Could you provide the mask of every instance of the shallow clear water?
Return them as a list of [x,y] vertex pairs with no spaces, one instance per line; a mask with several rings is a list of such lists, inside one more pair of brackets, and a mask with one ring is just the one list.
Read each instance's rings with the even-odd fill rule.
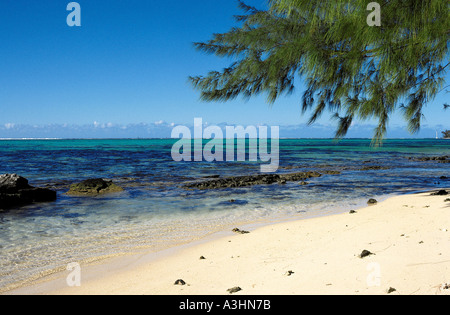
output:
[[[278,184],[206,191],[186,190],[180,185],[210,175],[230,176],[259,174],[260,162],[176,162],[172,160],[171,149],[176,140],[170,139],[147,140],[0,140],[0,173],[16,173],[28,179],[32,186],[55,188],[59,199],[55,202],[28,206],[13,210],[0,211],[0,289],[53,269],[64,268],[69,262],[79,262],[106,255],[130,252],[140,249],[157,250],[175,244],[192,240],[234,225],[263,220],[272,220],[288,216],[305,217],[343,211],[363,205],[368,198],[381,198],[387,195],[419,189],[450,186],[450,180],[440,180],[441,176],[450,176],[450,165],[434,161],[424,162],[412,161],[409,157],[450,155],[450,141],[429,139],[399,140],[386,140],[382,148],[370,147],[370,139],[348,139],[337,143],[333,140],[293,139],[280,140],[280,172],[340,170],[341,175],[326,175],[308,180],[309,185],[303,186],[296,182],[289,182],[285,185]],[[70,184],[87,178],[109,178],[126,189],[123,193],[91,198],[65,196]],[[366,166],[382,166],[388,169],[361,171]]]

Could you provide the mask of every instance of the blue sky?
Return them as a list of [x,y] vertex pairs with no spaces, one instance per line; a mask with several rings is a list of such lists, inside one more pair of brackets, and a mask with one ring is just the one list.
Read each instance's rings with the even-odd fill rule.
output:
[[[103,0],[77,1],[81,7],[81,27],[69,27],[66,23],[68,0],[37,1],[13,0],[1,0],[0,5],[0,129],[0,137],[170,137],[170,131],[174,124],[192,124],[195,116],[210,124],[253,125],[261,124],[281,126],[281,135],[285,131],[300,137],[332,136],[336,124],[325,116],[314,127],[304,128],[308,116],[302,117],[300,108],[301,86],[293,96],[280,99],[271,108],[262,96],[245,102],[240,99],[224,103],[205,103],[200,101],[198,92],[193,90],[187,80],[189,75],[199,75],[228,66],[230,62],[195,51],[192,42],[208,40],[213,33],[225,32],[236,25],[232,16],[240,13],[234,0],[180,0],[166,1],[146,0],[109,1]],[[441,107],[450,94],[441,93],[437,99],[426,107],[424,127],[417,137],[434,137],[436,129],[449,128],[450,111],[445,112]],[[391,118],[389,137],[410,137],[405,130],[406,124],[399,113]],[[352,127],[349,136],[371,137],[374,125],[361,122]],[[257,5],[263,1],[249,0],[248,4]]]

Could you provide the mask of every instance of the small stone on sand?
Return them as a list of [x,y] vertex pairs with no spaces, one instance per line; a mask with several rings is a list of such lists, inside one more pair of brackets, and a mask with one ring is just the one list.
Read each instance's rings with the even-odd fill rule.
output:
[[184,280],[180,279],[179,279],[175,281],[174,285],[185,285],[186,284]]
[[391,287],[387,290],[388,295],[389,294],[397,291],[396,290],[396,289]]
[[367,250],[363,250],[359,257],[362,258],[369,257],[367,256],[373,255],[374,255],[374,254]]
[[246,234],[250,233],[250,232],[238,229],[239,228],[234,228],[232,231],[239,234]]
[[229,292],[231,294],[238,292],[242,290],[240,287],[234,287],[227,290],[227,292]]

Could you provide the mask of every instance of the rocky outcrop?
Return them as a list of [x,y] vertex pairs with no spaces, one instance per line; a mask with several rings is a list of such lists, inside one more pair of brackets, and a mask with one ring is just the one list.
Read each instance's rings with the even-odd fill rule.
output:
[[89,179],[79,183],[71,185],[70,189],[67,193],[68,195],[83,196],[93,196],[101,194],[120,192],[124,190],[115,184],[111,181],[106,180],[102,179]]
[[239,176],[217,179],[200,182],[185,184],[187,185],[182,186],[187,189],[197,189],[204,190],[208,189],[229,188],[243,187],[255,185],[266,185],[275,183],[284,184],[289,181],[303,181],[309,178],[322,176],[322,174],[313,171],[311,172],[304,172],[285,174],[267,174],[244,176]]
[[360,169],[359,169],[360,171],[375,170],[386,170],[390,168],[388,167],[376,165],[372,165],[374,166],[367,166],[363,167]]
[[57,198],[57,192],[52,190],[43,188],[36,188],[29,185],[27,179],[16,174],[5,174],[0,176],[0,209],[6,209],[25,205],[37,202],[46,202],[55,201]]
[[327,175],[340,175],[341,173],[341,171],[331,170],[326,170],[321,172],[324,174]]
[[415,161],[435,161],[441,163],[450,163],[450,156],[429,156],[427,157],[418,157],[420,158],[415,157],[411,157],[408,159]]
[[443,196],[450,194],[445,190],[440,190],[438,191],[433,193],[430,195]]

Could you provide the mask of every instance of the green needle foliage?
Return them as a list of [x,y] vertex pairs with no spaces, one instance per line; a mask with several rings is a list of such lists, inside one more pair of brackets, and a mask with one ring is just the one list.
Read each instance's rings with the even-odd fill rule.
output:
[[195,43],[196,49],[221,57],[232,57],[233,63],[221,71],[213,71],[204,76],[189,77],[193,86],[201,92],[201,99],[205,101],[227,101],[242,95],[245,99],[265,92],[269,103],[275,102],[280,96],[291,94],[300,79],[307,85],[301,100],[303,113],[312,110],[310,125],[326,111],[331,111],[338,122],[336,138],[345,136],[354,119],[365,120],[374,118],[378,120],[378,125],[374,132],[374,144],[380,144],[386,131],[390,115],[397,110],[402,110],[410,131],[414,133],[420,129],[423,107],[441,91],[444,84],[445,71],[449,68],[450,2],[446,0],[378,0],[381,7],[381,26],[368,26],[367,21],[369,0],[270,0],[267,10],[260,10],[239,1],[239,5],[244,14],[236,17],[239,26],[223,34],[214,34],[208,42]]
[[450,139],[450,130],[445,130],[447,131],[442,132],[444,138],[449,139]]

